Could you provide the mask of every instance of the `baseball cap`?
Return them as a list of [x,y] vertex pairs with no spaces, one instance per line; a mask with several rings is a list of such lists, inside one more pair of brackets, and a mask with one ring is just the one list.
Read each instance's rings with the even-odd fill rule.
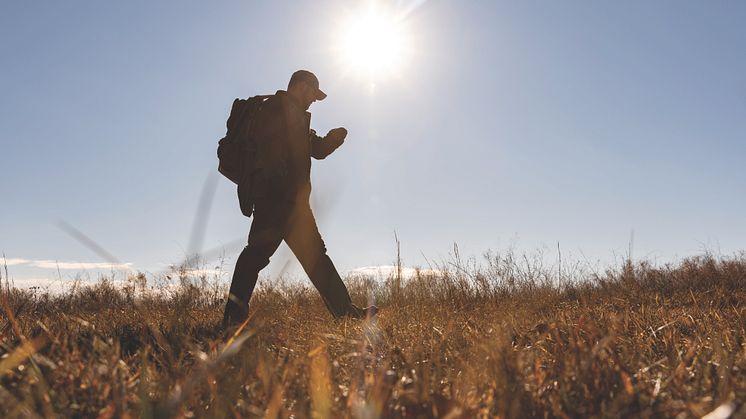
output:
[[319,81],[317,77],[311,72],[306,70],[299,70],[294,72],[290,80],[289,85],[292,85],[298,82],[303,82],[308,84],[316,89],[316,99],[320,101],[326,98],[327,96],[323,91],[319,89]]

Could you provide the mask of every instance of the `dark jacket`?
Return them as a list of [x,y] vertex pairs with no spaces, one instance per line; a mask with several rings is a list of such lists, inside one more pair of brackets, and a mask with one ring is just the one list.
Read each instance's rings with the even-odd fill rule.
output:
[[311,113],[305,110],[286,91],[278,90],[276,94],[266,100],[254,123],[252,135],[256,144],[256,154],[255,167],[242,183],[250,181],[250,188],[244,187],[244,191],[250,190],[249,196],[242,196],[242,186],[240,182],[238,192],[242,210],[246,214],[246,203],[265,199],[295,203],[304,201],[308,202],[311,189],[310,177],[311,157],[323,159],[334,151],[343,142],[320,137],[310,128]]

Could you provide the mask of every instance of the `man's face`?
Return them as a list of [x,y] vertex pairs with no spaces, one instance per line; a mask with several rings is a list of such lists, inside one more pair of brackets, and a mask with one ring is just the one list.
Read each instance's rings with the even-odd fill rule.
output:
[[303,92],[302,96],[304,109],[307,110],[309,109],[311,104],[313,104],[316,100],[316,88],[306,83],[303,83]]

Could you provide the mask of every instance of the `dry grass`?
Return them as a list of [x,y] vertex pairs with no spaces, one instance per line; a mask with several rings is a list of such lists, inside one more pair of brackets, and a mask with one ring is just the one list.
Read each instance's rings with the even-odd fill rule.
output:
[[379,284],[357,278],[350,286],[357,303],[370,298],[382,309],[375,321],[331,320],[315,291],[293,285],[262,286],[253,297],[251,322],[239,333],[230,335],[219,330],[224,294],[204,285],[189,285],[189,280],[171,294],[142,293],[142,279],[133,278],[132,285],[119,290],[106,281],[57,296],[3,290],[3,316],[0,325],[0,416],[161,417],[427,417],[699,417],[719,407],[746,416],[746,353],[745,338],[746,258],[697,257],[662,269],[641,263],[598,274],[542,268],[538,262],[510,254],[489,255],[482,264],[454,260],[437,275]]

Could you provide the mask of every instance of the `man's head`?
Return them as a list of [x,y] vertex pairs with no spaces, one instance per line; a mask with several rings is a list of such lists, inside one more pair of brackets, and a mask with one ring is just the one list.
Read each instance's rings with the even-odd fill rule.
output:
[[314,101],[326,99],[326,94],[319,89],[319,82],[317,77],[309,71],[303,70],[297,70],[291,77],[289,82],[287,91],[291,95],[307,110]]

